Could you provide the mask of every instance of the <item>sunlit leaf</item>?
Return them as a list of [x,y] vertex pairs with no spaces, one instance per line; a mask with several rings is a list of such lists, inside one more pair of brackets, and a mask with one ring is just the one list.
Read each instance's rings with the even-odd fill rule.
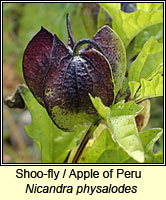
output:
[[163,152],[159,152],[157,153],[153,153],[145,154],[145,162],[148,163],[156,163],[154,164],[159,163],[163,163]]
[[131,156],[131,157],[140,162],[144,162],[144,153],[142,145],[139,136],[138,131],[136,127],[134,115],[142,109],[142,107],[137,105],[133,102],[129,102],[125,104],[124,102],[120,102],[119,104],[111,106],[111,108],[109,112],[108,107],[104,109],[106,113],[105,114],[102,108],[104,107],[104,106],[99,98],[95,97],[97,98],[93,99],[93,104],[94,106],[102,117],[106,120],[111,132],[114,139],[121,148]]
[[163,78],[160,74],[156,75],[151,81],[144,80],[146,79],[141,79],[141,87],[139,92],[138,93],[138,98],[137,96],[136,100],[142,100],[148,98],[156,97],[161,96],[163,96]]
[[155,128],[153,129],[149,129],[149,130],[145,132],[141,132],[140,135],[141,140],[144,148],[145,150],[145,152],[150,152],[148,151],[152,152],[154,145],[156,142],[161,136],[163,132],[161,128]]
[[129,71],[129,81],[140,81],[141,78],[148,79],[161,67],[163,60],[163,45],[157,42],[157,40],[153,37],[147,41],[142,50],[136,59],[131,65]]
[[110,112],[110,108],[101,103],[101,99],[96,97],[97,98],[94,98],[90,95],[91,100],[93,104],[95,107],[95,108],[101,117],[107,120],[109,112]]
[[111,114],[110,112],[111,117],[121,116],[126,115],[131,115],[136,116],[143,108],[143,106],[137,104],[133,101],[130,101],[126,103],[124,103],[124,99],[123,101],[121,101],[111,106]]
[[129,156],[122,148],[120,148],[118,144],[114,142],[111,135],[109,131],[104,124],[101,124],[97,129],[94,134],[92,139],[90,139],[83,152],[79,160],[79,163],[123,163],[127,158],[128,160]]
[[122,115],[124,116],[110,117],[110,123],[109,125],[113,127],[114,133],[113,131],[113,136],[116,141],[122,149],[128,153],[131,157],[140,162],[144,162],[144,153],[142,145],[138,134],[138,130],[137,130],[134,117],[131,115]]
[[137,9],[139,10],[143,10],[149,12],[153,10],[158,10],[163,9],[163,3],[151,3],[147,2],[149,3],[137,3]]
[[119,9],[119,5],[113,5],[109,3],[103,3],[99,4],[102,5],[109,13],[113,20],[112,25],[112,27],[120,37],[125,45],[127,47],[132,39],[142,30],[147,27],[154,24],[161,23],[163,20],[163,11],[161,10],[152,10],[151,12],[147,12],[142,10],[138,10],[134,12],[128,13],[126,13],[122,11]]
[[161,65],[158,69],[153,72],[149,78],[149,80],[150,80],[156,76],[157,74],[162,75],[163,75],[163,65]]
[[[125,151],[123,151],[120,147],[118,150],[114,148],[114,149],[107,150],[103,152],[101,156],[100,156],[96,162],[97,163],[125,163],[127,158],[129,157]],[[130,162],[130,163],[134,163],[132,162],[134,161]]]
[[163,132],[164,131],[160,128],[155,128],[153,129],[149,129],[148,131],[140,133],[140,137],[145,151],[145,162],[148,163],[162,163],[163,161],[163,152],[161,152],[153,153],[153,151],[154,145],[161,136]]
[[135,81],[130,81],[128,82],[131,94],[130,93],[130,98],[133,99],[140,85],[140,83]]
[[[114,141],[113,143],[109,142],[111,141],[111,136],[109,132],[103,124],[103,129],[99,128],[99,130],[96,130],[100,133],[99,134],[98,136],[96,132],[93,134],[93,138],[89,140],[89,141],[81,156],[79,160],[79,163],[83,162],[84,163],[96,163],[97,160],[104,151],[105,151],[112,143],[114,147],[115,145]],[[103,131],[101,130],[104,129]],[[97,135],[97,137],[95,136]]]
[[132,40],[127,48],[127,59],[129,60],[133,58],[135,56],[142,50],[143,46],[148,39],[153,36],[158,42],[162,42],[163,36],[163,23],[158,23],[160,24],[154,24],[144,29]]

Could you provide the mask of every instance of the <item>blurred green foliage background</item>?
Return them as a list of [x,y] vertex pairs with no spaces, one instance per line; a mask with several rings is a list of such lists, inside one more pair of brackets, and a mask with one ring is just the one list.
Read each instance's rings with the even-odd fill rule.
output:
[[[13,93],[17,85],[24,82],[22,72],[22,59],[24,51],[28,43],[32,38],[40,29],[43,26],[52,33],[56,33],[61,40],[65,43],[67,42],[66,15],[68,12],[69,14],[73,34],[77,41],[84,38],[90,38],[85,28],[81,14],[83,3],[3,3],[3,94],[4,98]],[[22,163],[29,162],[40,162],[40,153],[34,144],[25,133],[23,128],[31,119],[28,111],[15,109],[11,110],[4,106],[3,112],[4,116],[3,123],[3,158],[4,162],[18,162]],[[151,118],[147,128],[158,127],[163,127],[163,98],[156,98],[151,101]],[[155,147],[155,151],[162,150],[163,146],[162,137]]]

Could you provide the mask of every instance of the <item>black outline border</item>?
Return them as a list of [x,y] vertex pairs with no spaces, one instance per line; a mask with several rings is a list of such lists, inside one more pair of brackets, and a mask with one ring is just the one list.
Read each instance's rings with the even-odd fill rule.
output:
[[[139,2],[140,3],[163,3],[163,17],[164,21],[163,26],[163,31],[164,41],[163,39],[164,47],[163,55],[164,76],[164,80],[163,85],[164,83],[163,91],[164,95],[163,96],[164,103],[163,108],[163,134],[163,163],[159,164],[156,163],[152,164],[149,163],[145,164],[146,163],[140,164],[126,164],[118,163],[114,164],[110,163],[106,164],[107,163],[95,164],[96,163],[73,164],[67,163],[69,164],[55,163],[47,163],[49,164],[44,163],[38,164],[39,163],[34,164],[30,163],[3,163],[3,7],[3,3],[51,3],[88,3],[100,3],[100,1],[1,1],[1,45],[1,75],[2,73],[1,80],[1,149],[0,166],[166,166],[165,159],[166,149],[165,134],[165,1],[131,1],[129,2],[135,3]],[[102,1],[102,3],[130,3],[126,1],[125,1]]]

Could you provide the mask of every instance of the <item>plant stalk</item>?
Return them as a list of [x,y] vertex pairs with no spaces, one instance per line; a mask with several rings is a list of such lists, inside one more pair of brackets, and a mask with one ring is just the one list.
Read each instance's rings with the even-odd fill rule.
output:
[[101,120],[97,120],[96,123],[91,124],[91,125],[88,130],[83,139],[82,140],[81,144],[80,145],[72,161],[72,163],[77,163],[84,149],[84,148],[88,142],[90,138],[93,134],[98,125],[100,121]]

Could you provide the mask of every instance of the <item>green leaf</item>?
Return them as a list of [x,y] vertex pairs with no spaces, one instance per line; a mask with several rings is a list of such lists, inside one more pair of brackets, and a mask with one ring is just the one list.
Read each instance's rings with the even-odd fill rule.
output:
[[106,106],[102,103],[100,98],[96,97],[94,98],[90,95],[89,95],[92,102],[95,108],[101,117],[105,119],[106,120],[107,120],[110,110],[110,108]]
[[[163,163],[163,152],[160,152],[156,153],[155,154],[153,153],[145,154],[145,162],[143,163],[156,163],[154,164],[159,163]],[[131,158],[130,158],[126,160],[125,163],[138,163],[138,162]]]
[[163,3],[151,3],[147,2],[149,3],[137,3],[137,9],[139,10],[143,10],[147,12],[151,12],[153,10],[163,9]]
[[[158,72],[154,75],[161,74],[162,76],[163,72],[163,65],[155,72]],[[152,77],[151,76],[151,78],[152,78]]]
[[154,154],[153,153],[145,154],[145,163],[163,163],[163,152],[159,152]]
[[130,43],[127,48],[127,59],[129,60],[133,58],[135,56],[142,50],[143,46],[148,39],[153,36],[158,42],[163,42],[161,41],[163,38],[163,23],[158,23],[160,24],[154,24],[144,29],[137,35],[136,36]]
[[143,108],[144,107],[137,104],[133,101],[132,101],[125,103],[124,104],[124,100],[122,101],[117,103],[113,105],[112,104],[110,111],[111,109],[110,116],[113,117],[121,116],[126,115],[124,116],[128,115],[131,115],[136,116]]
[[163,152],[154,153],[152,152],[154,147],[154,145],[161,136],[163,134],[163,130],[160,128],[153,128],[155,129],[151,129],[145,132],[141,132],[140,135],[141,140],[145,151],[145,163],[163,163]]
[[139,136],[138,131],[136,127],[135,120],[134,116],[141,110],[142,110],[142,106],[137,105],[133,102],[129,102],[125,104],[124,102],[120,102],[112,106],[110,110],[108,110],[108,107],[104,106],[101,101],[98,97],[93,98],[92,96],[91,98],[94,106],[99,113],[106,121],[111,131],[112,135],[114,139],[121,148],[130,156],[139,162],[144,162],[144,153],[142,145]]
[[141,79],[141,86],[140,90],[139,90],[137,95],[138,95],[136,99],[138,101],[139,99],[139,101],[147,98],[151,98],[156,97],[163,96],[163,78],[160,74],[156,75],[151,81],[144,80],[146,79]]
[[96,163],[97,160],[100,156],[111,144],[114,146],[115,146],[113,141],[113,144],[111,143],[111,136],[109,132],[104,125],[99,125],[99,128],[97,128],[98,130],[97,129],[93,135],[93,138],[89,140],[88,144],[86,146],[79,160],[79,163]]
[[128,83],[131,94],[130,95],[130,99],[133,99],[140,85],[140,83],[135,81],[129,81]]
[[63,162],[70,150],[77,145],[77,144],[81,139],[85,133],[86,132],[86,128],[81,130],[78,132],[64,132],[56,127],[51,120],[46,111],[37,101],[33,96],[29,90],[30,89],[24,88],[22,91],[21,95],[23,98],[31,114],[32,118],[32,123],[29,125],[25,127],[25,129],[28,135],[36,142],[38,146],[41,151],[42,162],[47,163],[57,163]]
[[124,116],[112,117],[111,116],[110,120],[109,126],[112,126],[114,131],[113,134],[113,136],[116,141],[123,150],[127,152],[130,156],[139,162],[144,162],[144,153],[143,149],[139,136],[137,128],[136,129],[135,118],[131,115],[122,115]]
[[161,10],[152,10],[151,12],[147,12],[142,10],[138,10],[134,12],[128,13],[126,13],[120,10],[118,4],[117,7],[111,3],[101,3],[101,5],[105,8],[112,18],[113,19],[112,26],[112,27],[121,38],[126,48],[128,46],[130,42],[140,31],[149,26],[155,24],[164,22],[163,21],[163,11]]
[[112,19],[111,18],[109,14],[103,8],[98,5],[100,4],[94,3],[82,3],[82,17],[83,23],[90,38],[94,37],[93,36],[97,31],[98,30],[105,25],[111,26]]
[[104,124],[100,124],[96,131],[95,132],[92,139],[90,139],[83,152],[79,160],[79,163],[122,163],[127,159],[129,158],[129,155],[119,147],[119,145],[113,141],[112,137],[109,131]]
[[131,65],[129,71],[129,81],[140,81],[141,78],[148,79],[162,66],[163,58],[163,45],[157,42],[157,40],[153,37],[146,42],[141,52],[136,59]]
[[125,76],[124,78],[121,90],[120,89],[120,93],[124,93],[128,88],[128,80]]
[[105,25],[107,25],[111,27],[112,27],[112,19],[108,13],[107,14],[106,10],[101,7],[100,8],[97,18],[97,30],[98,30]]
[[156,75],[163,75],[163,65],[161,65],[158,69],[154,71],[154,74],[153,72],[149,78],[149,80],[153,79]]
[[156,142],[161,136],[163,132],[164,131],[160,128],[155,128],[153,129],[149,129],[149,130],[145,132],[141,132],[140,135],[141,140],[145,151],[146,153],[151,152],[152,152],[154,145]]
[[117,16],[117,12],[120,11],[121,7],[121,4],[119,3],[100,3],[100,4],[110,15],[113,20],[115,20]]
[[101,156],[100,156],[96,162],[97,163],[124,163],[127,161],[125,160],[129,158],[129,154],[128,156],[127,153],[120,148],[116,149],[115,148],[113,149],[112,147],[112,149],[104,151]]
[[128,80],[125,76],[122,84],[122,87],[118,93],[116,97],[116,102],[122,101],[123,100],[129,97],[130,94],[128,88],[129,88],[128,81]]
[[95,33],[96,33],[97,29],[97,15],[99,11],[99,5],[96,3],[90,3],[92,4],[86,3],[82,3],[82,11],[81,13],[83,22],[87,32],[90,38],[92,38]]

